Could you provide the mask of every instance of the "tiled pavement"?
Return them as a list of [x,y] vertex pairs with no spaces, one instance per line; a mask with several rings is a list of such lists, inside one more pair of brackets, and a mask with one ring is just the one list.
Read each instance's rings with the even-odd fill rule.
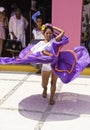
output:
[[0,130],[89,130],[90,128],[90,76],[83,76],[83,75],[79,77],[72,82],[68,84],[62,84],[58,78],[56,93],[55,98],[56,102],[53,106],[48,104],[49,99],[50,87],[50,83],[48,86],[48,95],[47,99],[43,99],[41,95],[42,91],[41,82],[41,76],[33,73],[28,72],[0,71]]

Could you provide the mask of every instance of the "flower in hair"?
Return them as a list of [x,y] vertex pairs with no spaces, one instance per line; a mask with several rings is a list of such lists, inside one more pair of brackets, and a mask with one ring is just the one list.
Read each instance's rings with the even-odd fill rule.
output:
[[42,25],[41,28],[42,31],[44,31],[46,26],[44,25]]

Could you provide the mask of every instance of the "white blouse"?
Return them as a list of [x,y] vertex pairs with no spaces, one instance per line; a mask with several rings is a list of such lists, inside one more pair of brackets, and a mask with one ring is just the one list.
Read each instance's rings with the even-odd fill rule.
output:
[[43,41],[41,41],[35,45],[35,46],[31,48],[31,51],[34,53],[39,52],[45,50],[50,51],[51,49],[52,43],[56,41],[54,37],[53,39],[52,39],[47,43],[46,43]]
[[32,32],[35,38],[35,40],[41,39],[45,39],[44,36],[41,31],[35,28],[34,28]]

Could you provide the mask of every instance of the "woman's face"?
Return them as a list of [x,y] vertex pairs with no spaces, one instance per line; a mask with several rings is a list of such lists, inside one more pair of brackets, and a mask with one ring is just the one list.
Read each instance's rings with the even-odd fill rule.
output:
[[36,24],[39,29],[42,25],[42,19],[38,18],[36,21]]
[[53,34],[52,30],[48,28],[44,33],[44,36],[47,41],[50,41],[52,38]]
[[20,19],[21,15],[21,13],[19,9],[17,9],[15,13],[16,14],[16,18],[19,19]]

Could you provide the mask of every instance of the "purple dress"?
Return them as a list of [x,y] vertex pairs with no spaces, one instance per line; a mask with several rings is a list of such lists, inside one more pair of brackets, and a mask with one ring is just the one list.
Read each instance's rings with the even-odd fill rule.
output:
[[33,53],[27,56],[29,57],[25,58],[24,57],[29,51],[30,53],[30,49],[34,46],[32,45],[30,45],[20,52],[19,57],[18,55],[18,60],[14,58],[4,57],[6,58],[1,57],[0,60],[0,64],[20,64],[37,63],[45,63],[43,64],[51,63],[51,67],[53,71],[64,83],[68,83],[70,82],[80,75],[80,74],[89,63],[90,65],[90,58],[89,54],[87,50],[84,46],[80,46],[75,48],[72,50],[61,51],[62,46],[68,43],[68,38],[65,36],[63,36],[62,40],[59,42],[54,42],[52,45],[51,49],[51,53],[53,53],[53,56],[48,56],[44,55],[40,52],[34,53],[33,55]]

